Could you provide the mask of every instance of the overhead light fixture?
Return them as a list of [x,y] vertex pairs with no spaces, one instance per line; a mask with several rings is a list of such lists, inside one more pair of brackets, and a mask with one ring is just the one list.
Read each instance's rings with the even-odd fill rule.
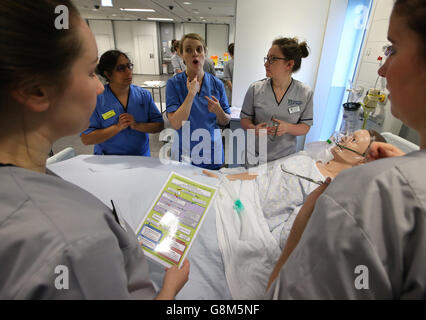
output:
[[149,20],[164,21],[172,21],[175,19],[169,18],[146,18]]
[[183,2],[183,4],[188,5],[192,4],[190,3],[192,2]]
[[102,0],[101,2],[101,6],[108,7],[113,7],[112,0]]
[[155,12],[155,10],[151,9],[145,9],[129,8],[120,8],[121,11],[139,12]]

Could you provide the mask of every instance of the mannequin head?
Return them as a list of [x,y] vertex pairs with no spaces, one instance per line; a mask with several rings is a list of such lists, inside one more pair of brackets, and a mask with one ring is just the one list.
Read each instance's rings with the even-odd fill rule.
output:
[[365,130],[357,130],[351,134],[344,136],[337,142],[339,146],[335,146],[331,151],[334,157],[334,161],[342,162],[353,165],[358,165],[364,163],[367,159],[361,155],[366,152],[371,140],[369,131]]
[[317,166],[321,173],[325,176],[335,177],[338,173],[344,169],[351,168],[351,167],[366,163],[368,161],[366,156],[370,145],[372,141],[386,142],[386,140],[377,132],[373,130],[357,130],[351,134],[344,136],[337,141],[336,146],[331,149],[331,152],[334,158],[325,164],[318,161]]
[[368,161],[366,155],[368,151],[369,146],[373,141],[382,142],[386,142],[385,138],[379,133],[374,130],[358,130],[350,134],[346,135],[341,138],[337,143],[338,145],[331,150],[335,161],[347,163],[352,165],[356,165],[364,163]]

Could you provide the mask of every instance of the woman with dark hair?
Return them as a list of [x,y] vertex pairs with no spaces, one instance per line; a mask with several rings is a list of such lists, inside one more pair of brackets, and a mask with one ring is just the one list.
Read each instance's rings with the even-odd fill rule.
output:
[[420,150],[404,155],[399,149],[380,142],[372,142],[369,158],[379,160],[341,172],[321,196],[327,185],[321,186],[310,194],[295,221],[285,248],[270,278],[269,298],[291,299],[426,299],[426,202],[426,110],[425,106],[426,60],[425,50],[426,36],[426,0],[397,0],[391,14],[388,32],[388,38],[391,44],[386,51],[387,60],[377,73],[386,78],[392,114],[420,134]]
[[182,72],[185,72],[186,68],[186,66],[181,56],[181,54],[179,50],[179,47],[180,45],[178,40],[176,40],[172,43],[173,53],[173,54],[171,58],[171,63],[173,68],[174,74],[175,75]]
[[106,79],[107,84],[103,93],[97,97],[97,102],[95,110],[91,116],[89,128],[82,132],[81,139],[85,145],[95,144],[94,154],[101,155],[133,155],[150,156],[149,137],[148,133],[158,133],[164,128],[164,121],[161,114],[155,104],[149,91],[138,86],[132,85],[132,73],[133,65],[125,53],[117,50],[109,50],[102,55],[96,69],[97,73]]
[[242,126],[245,130],[254,129],[257,136],[260,129],[267,129],[267,155],[259,155],[259,147],[256,142],[255,149],[256,156],[262,157],[267,156],[267,162],[272,161],[296,152],[296,136],[306,135],[313,123],[313,92],[308,86],[299,81],[292,78],[292,74],[300,69],[302,59],[309,55],[308,47],[306,42],[300,42],[295,38],[280,38],[274,40],[265,60],[266,78],[250,85],[245,97],[240,116]]
[[228,99],[229,105],[233,104],[232,103],[232,83],[233,79],[234,59],[234,48],[235,44],[231,43],[228,47],[228,53],[230,54],[230,58],[229,61],[225,64],[224,69],[223,78],[222,78],[225,83],[226,92]]
[[[46,174],[46,159],[53,143],[61,137],[75,134],[87,127],[96,102],[96,96],[104,90],[95,72],[98,54],[95,40],[88,26],[80,16],[72,2],[68,0],[2,0],[0,6],[0,113],[0,299],[151,299],[157,295],[149,278],[148,265],[136,237],[129,226],[120,224],[110,209],[89,193],[72,184],[57,177]],[[172,299],[188,279],[189,263],[185,262],[181,270],[173,266],[166,272],[163,287],[156,297]],[[57,16],[54,9],[65,4],[69,13],[69,29],[56,29],[54,23]]]

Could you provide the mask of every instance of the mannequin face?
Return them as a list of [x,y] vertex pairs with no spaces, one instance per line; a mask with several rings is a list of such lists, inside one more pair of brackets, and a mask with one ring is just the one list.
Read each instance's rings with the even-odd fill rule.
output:
[[[370,144],[370,133],[366,130],[358,130],[352,134],[343,137],[339,143],[341,145],[362,154],[367,151]],[[341,147],[336,146],[331,150],[335,161],[343,162],[348,164],[355,165],[365,162],[365,157],[362,156],[350,150],[339,148]]]

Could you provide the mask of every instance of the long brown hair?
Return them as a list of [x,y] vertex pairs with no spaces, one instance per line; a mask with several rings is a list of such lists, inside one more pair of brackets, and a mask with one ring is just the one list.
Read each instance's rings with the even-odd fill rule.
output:
[[[79,22],[79,12],[70,0],[0,0],[0,102],[13,88],[27,84],[48,85],[54,85],[63,89],[66,85],[73,62],[80,56],[81,46],[76,26]],[[68,8],[69,16],[69,29],[59,29],[55,28],[55,20],[58,16],[54,9],[60,5],[64,5]]]

